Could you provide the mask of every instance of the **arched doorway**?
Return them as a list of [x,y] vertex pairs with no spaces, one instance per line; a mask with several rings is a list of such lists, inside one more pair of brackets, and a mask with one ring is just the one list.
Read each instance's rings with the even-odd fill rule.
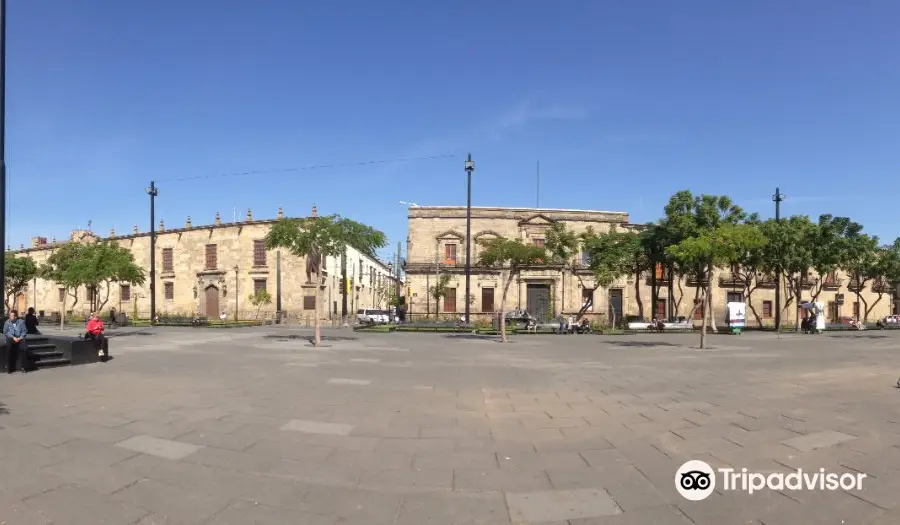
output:
[[205,290],[205,313],[208,318],[214,319],[219,317],[219,291],[217,287],[210,285]]
[[20,293],[17,297],[16,306],[17,311],[18,311],[20,316],[24,316],[27,310],[27,299],[25,295]]

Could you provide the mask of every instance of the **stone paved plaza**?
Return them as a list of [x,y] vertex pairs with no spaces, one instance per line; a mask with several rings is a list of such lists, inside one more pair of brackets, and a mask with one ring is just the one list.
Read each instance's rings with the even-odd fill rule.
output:
[[[518,336],[508,345],[469,335],[326,333],[328,348],[310,348],[307,331],[272,327],[240,330],[156,329],[113,338],[111,362],[0,377],[0,523],[12,525],[291,524],[551,524],[555,525],[734,524],[900,524],[900,388],[900,333],[874,332],[813,336],[758,334],[711,337],[712,349],[697,351],[698,336],[690,334],[627,336]],[[675,472],[689,458],[767,474],[797,470],[866,473],[863,490],[733,492],[718,487],[705,501],[685,501],[675,489]]]

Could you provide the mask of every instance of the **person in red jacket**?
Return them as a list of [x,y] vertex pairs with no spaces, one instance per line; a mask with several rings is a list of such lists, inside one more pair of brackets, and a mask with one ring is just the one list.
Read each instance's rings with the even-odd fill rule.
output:
[[99,318],[96,313],[92,313],[87,324],[87,330],[85,337],[93,340],[95,347],[98,351],[98,354],[102,359],[106,357],[106,339],[103,333],[105,329],[104,324]]

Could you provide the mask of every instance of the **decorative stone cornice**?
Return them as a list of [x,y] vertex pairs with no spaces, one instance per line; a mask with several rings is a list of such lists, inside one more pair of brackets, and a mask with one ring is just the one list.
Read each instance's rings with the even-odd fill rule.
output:
[[[580,210],[568,209],[513,208],[493,207],[471,207],[471,215],[472,219],[504,219],[520,221],[525,221],[539,215],[551,221],[588,222],[626,224],[629,220],[628,212]],[[466,219],[466,206],[420,206],[408,208],[408,218],[413,219],[429,219],[433,218],[454,219]]]

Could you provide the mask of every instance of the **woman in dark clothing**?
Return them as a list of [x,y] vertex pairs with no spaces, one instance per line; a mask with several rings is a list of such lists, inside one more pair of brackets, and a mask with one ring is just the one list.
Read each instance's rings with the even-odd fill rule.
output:
[[27,311],[24,321],[25,321],[26,329],[28,334],[41,335],[38,329],[39,321],[35,313],[35,309],[31,306]]

